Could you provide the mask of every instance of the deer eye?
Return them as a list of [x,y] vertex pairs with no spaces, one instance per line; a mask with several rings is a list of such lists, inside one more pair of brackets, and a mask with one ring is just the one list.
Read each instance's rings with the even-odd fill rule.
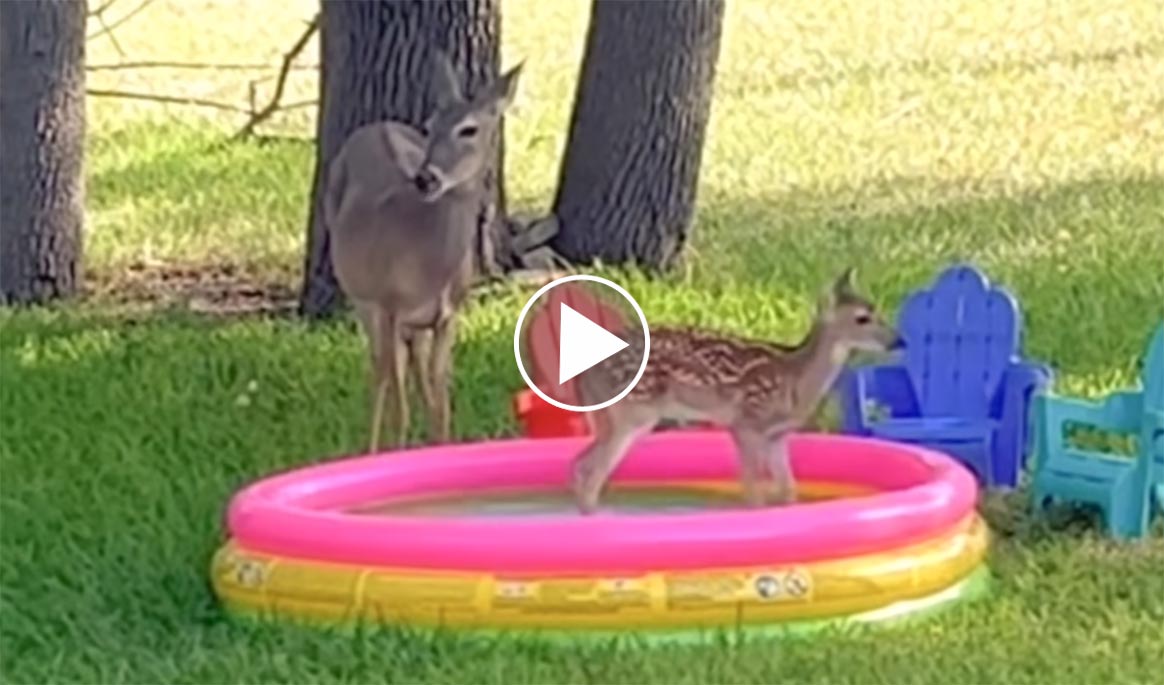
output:
[[418,132],[424,137],[426,138],[430,137],[431,132],[428,126],[424,125],[421,125],[417,127]]
[[866,325],[872,322],[872,316],[868,313],[859,313],[855,318],[855,322],[859,325]]
[[475,136],[478,132],[478,127],[473,125],[463,126],[458,132],[457,135],[461,138],[470,138]]

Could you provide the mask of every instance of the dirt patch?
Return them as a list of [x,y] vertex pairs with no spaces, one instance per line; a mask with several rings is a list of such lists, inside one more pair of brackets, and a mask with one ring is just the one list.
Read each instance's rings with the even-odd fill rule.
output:
[[[121,268],[91,271],[86,276],[84,297],[92,303],[138,312],[145,312],[176,309],[210,315],[229,316],[264,315],[289,316],[297,313],[300,274],[290,268],[228,263],[136,263]],[[488,299],[498,293],[518,288],[531,291],[570,272],[560,270],[534,270],[520,269],[496,278],[483,277],[473,286],[471,296]]]
[[148,264],[136,263],[115,271],[90,273],[86,288],[86,297],[102,303],[156,309],[182,309],[205,314],[231,316],[258,314],[286,315],[294,312],[297,304],[297,292],[291,275],[264,272],[231,264]]

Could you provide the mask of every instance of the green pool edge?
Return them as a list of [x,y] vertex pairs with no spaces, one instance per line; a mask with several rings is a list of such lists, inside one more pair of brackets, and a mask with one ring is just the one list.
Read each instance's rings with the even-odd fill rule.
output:
[[902,601],[857,614],[765,624],[747,624],[738,626],[694,629],[624,630],[460,628],[420,626],[387,622],[381,623],[358,619],[338,621],[330,620],[314,620],[306,617],[272,615],[268,612],[226,607],[226,613],[233,618],[266,625],[305,625],[350,634],[360,631],[399,631],[418,635],[460,637],[486,637],[576,644],[581,641],[611,642],[622,641],[643,646],[682,643],[704,643],[718,641],[736,642],[753,638],[772,639],[810,638],[828,632],[843,632],[850,629],[867,627],[880,628],[902,627],[930,619],[955,606],[980,599],[989,594],[993,581],[988,566],[984,563],[956,583],[930,595]]

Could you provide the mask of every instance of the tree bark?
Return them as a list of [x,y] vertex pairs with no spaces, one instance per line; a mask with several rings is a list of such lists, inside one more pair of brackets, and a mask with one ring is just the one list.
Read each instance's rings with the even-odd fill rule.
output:
[[[321,109],[318,119],[316,163],[308,225],[308,247],[299,313],[314,318],[335,313],[343,299],[332,270],[326,227],[322,224],[322,182],[328,164],[354,129],[379,120],[394,119],[418,125],[432,108],[435,96],[430,92],[431,50],[439,47],[449,55],[462,74],[467,74],[466,93],[470,95],[479,87],[497,78],[500,60],[500,0],[367,0],[323,2],[321,20]],[[487,174],[488,199],[479,212],[479,267],[491,268],[493,243],[500,230],[498,219],[505,216],[501,158],[504,150],[499,139],[495,165]]]
[[0,304],[38,304],[75,294],[80,289],[84,192],[83,170],[85,125],[84,68],[86,1],[74,0],[64,2],[0,1],[0,214]]
[[581,263],[599,258],[610,263],[632,263],[655,268],[667,268],[682,250],[691,229],[703,146],[709,115],[725,5],[724,0],[685,0],[681,2],[626,2],[594,0],[584,56],[555,205],[562,228],[552,245],[570,261]]

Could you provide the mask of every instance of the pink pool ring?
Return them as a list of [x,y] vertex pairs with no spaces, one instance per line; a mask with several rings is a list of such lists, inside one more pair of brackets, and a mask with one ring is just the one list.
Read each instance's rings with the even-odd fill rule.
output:
[[[848,436],[805,434],[790,439],[790,460],[798,482],[857,494],[795,505],[627,515],[606,510],[587,518],[568,510],[522,517],[478,515],[432,516],[352,513],[367,504],[467,497],[498,491],[562,491],[585,437],[510,440],[429,447],[320,464],[269,477],[238,492],[228,508],[227,523],[231,538],[216,557],[211,577],[226,606],[244,613],[336,621],[361,620],[450,627],[549,630],[662,631],[722,626],[734,623],[806,625],[828,619],[894,616],[974,594],[983,587],[986,528],[974,511],[979,491],[971,473],[942,454],[911,446]],[[739,477],[732,439],[721,430],[654,433],[642,439],[612,476],[611,488],[733,485]],[[430,600],[417,600],[421,587],[430,589]]]

